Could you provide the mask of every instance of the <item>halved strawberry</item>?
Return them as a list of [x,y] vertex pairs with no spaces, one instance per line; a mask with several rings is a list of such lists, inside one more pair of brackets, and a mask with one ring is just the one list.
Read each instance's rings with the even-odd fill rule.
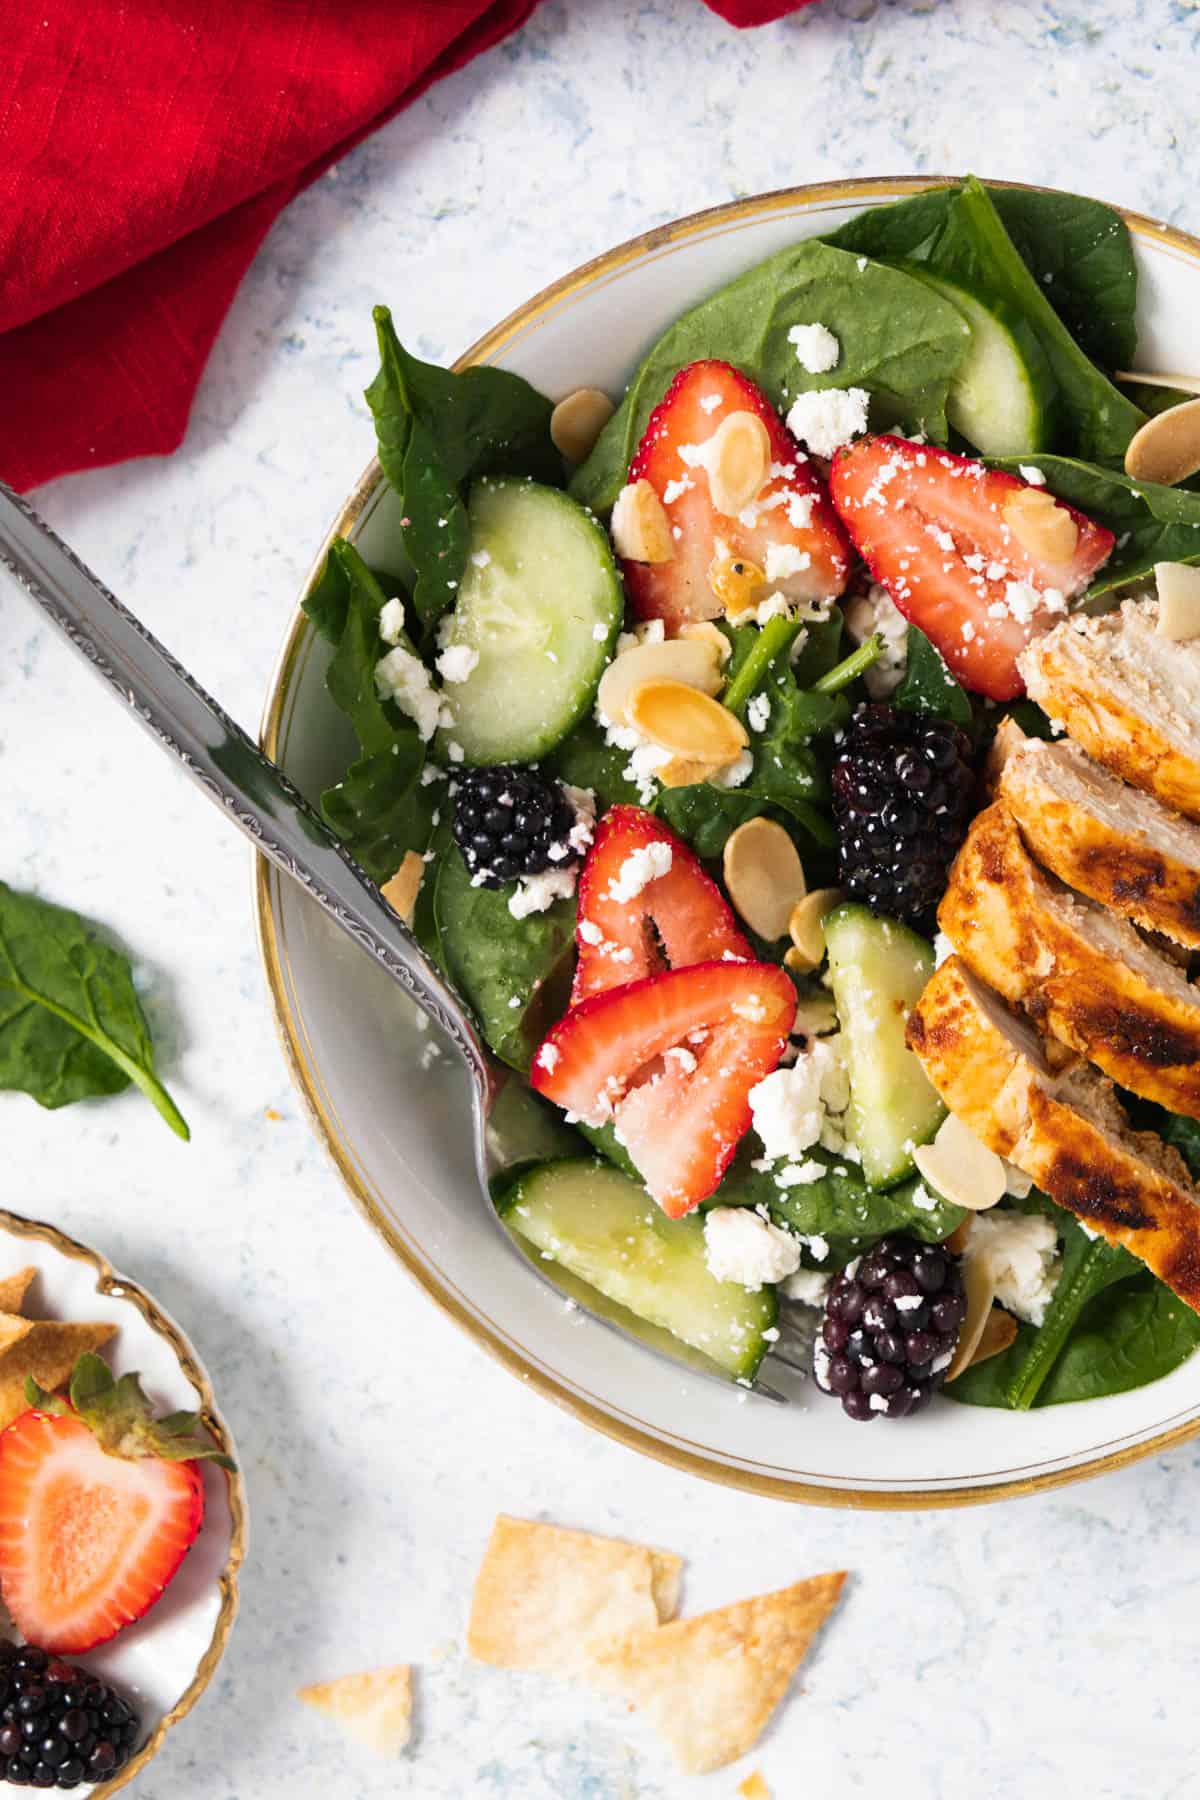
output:
[[[613,806],[601,821],[579,879],[576,934],[578,958],[572,993],[573,1004],[605,990],[675,968],[725,957],[753,961],[754,950],[738,929],[731,908],[688,846],[650,813],[636,806]],[[638,865],[652,845],[669,853],[669,867],[651,877],[635,894],[624,891],[642,878]]]
[[930,638],[965,688],[1002,702],[1024,692],[1016,658],[1032,638],[1050,627],[1112,552],[1114,534],[1062,502],[1057,502],[1059,554],[1034,551],[1038,526],[1019,535],[1005,519],[1015,493],[1041,494],[1043,490],[975,460],[889,436],[865,437],[837,451],[829,476],[834,504],[874,578],[885,586],[899,611]]
[[180,1413],[155,1423],[134,1375],[115,1383],[101,1359],[85,1355],[76,1366],[70,1387],[78,1410],[37,1389],[37,1404],[0,1434],[0,1588],[9,1611],[26,1638],[54,1654],[82,1652],[109,1639],[150,1610],[177,1571],[204,1521],[204,1492],[196,1458],[229,1462],[215,1447],[192,1436],[197,1416]]
[[682,1217],[716,1189],[751,1121],[749,1091],[779,1064],[795,1014],[797,993],[787,973],[774,965],[718,961],[681,968],[593,996],[572,1008],[548,1035],[533,1059],[531,1082],[536,1090],[594,1126],[611,1120],[651,1194],[669,1217]]
[[[792,601],[839,595],[844,589],[850,564],[849,546],[819,476],[778,416],[765,394],[737,369],[722,361],[702,360],[682,368],[652,415],[629,471],[628,481],[648,480],[662,501],[674,533],[675,554],[666,563],[623,562],[625,582],[634,609],[641,618],[663,618],[670,634],[688,622],[715,618],[726,609],[710,584],[710,568],[722,558],[745,559],[765,572],[759,600],[778,590]],[[771,472],[755,501],[735,518],[716,512],[705,468],[689,454],[712,438],[726,417],[737,411],[752,411],[764,421],[771,443]]]

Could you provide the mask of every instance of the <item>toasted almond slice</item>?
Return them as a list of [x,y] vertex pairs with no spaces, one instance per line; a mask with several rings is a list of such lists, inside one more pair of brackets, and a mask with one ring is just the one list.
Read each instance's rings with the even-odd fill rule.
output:
[[1007,1191],[1004,1161],[984,1145],[960,1119],[951,1113],[943,1123],[932,1142],[918,1147],[914,1154],[914,1161],[919,1172],[946,1200],[973,1211],[985,1210],[997,1204]]
[[727,614],[738,615],[750,610],[765,596],[768,584],[764,569],[751,559],[729,554],[717,554],[709,565],[708,580],[711,591]]
[[732,645],[728,637],[712,621],[701,621],[684,625],[677,635],[683,640],[702,642],[711,645],[722,667],[727,663],[732,653]]
[[1135,480],[1145,480],[1169,486],[1175,485],[1200,470],[1200,398],[1176,405],[1149,419],[1135,434],[1126,448],[1124,462],[1125,472]]
[[709,695],[716,695],[723,684],[719,658],[714,647],[706,641],[679,639],[641,643],[616,657],[605,670],[596,697],[601,714],[615,725],[628,725],[627,704],[633,689],[649,681],[659,679],[676,681]]
[[1174,641],[1184,641],[1200,637],[1200,569],[1192,565],[1170,562],[1156,564],[1154,569],[1158,596],[1157,632]]
[[723,849],[723,874],[729,897],[736,911],[757,935],[770,942],[782,938],[789,928],[789,920],[806,886],[802,864],[791,837],[781,825],[760,816],[748,821],[732,832]]
[[984,1322],[984,1327],[968,1366],[973,1366],[1007,1350],[1015,1340],[1017,1333],[1017,1321],[1012,1315],[994,1303]]
[[952,1381],[970,1365],[987,1327],[995,1296],[994,1280],[989,1259],[967,1255],[963,1263],[963,1279],[967,1310],[952,1360],[946,1372],[946,1382]]
[[550,436],[556,447],[568,461],[579,464],[587,458],[600,434],[615,410],[612,402],[606,394],[595,388],[584,387],[573,391],[560,400],[552,411],[550,422]]
[[1047,491],[1032,486],[1011,491],[1004,503],[1003,514],[1004,521],[1018,541],[1032,556],[1054,563],[1068,562],[1075,553],[1078,542],[1078,528],[1071,514]]
[[722,765],[705,762],[679,755],[673,755],[666,763],[654,769],[654,776],[664,787],[673,788],[694,785],[710,779]]
[[659,495],[645,478],[622,488],[613,507],[610,525],[612,541],[619,555],[624,559],[654,564],[670,561],[674,555],[674,542],[668,517]]
[[793,908],[788,920],[788,931],[792,941],[792,949],[788,966],[799,971],[810,972],[818,967],[824,959],[825,953],[823,922],[826,915],[845,898],[843,890],[831,887],[816,890],[803,896]]
[[762,419],[754,412],[739,410],[727,415],[706,447],[704,463],[708,471],[710,492],[713,504],[718,512],[729,517],[735,516],[756,497],[767,478],[771,460],[770,436]]
[[1200,395],[1200,376],[1168,372],[1116,371],[1114,379],[1118,381],[1168,389]]
[[409,850],[397,871],[381,889],[383,897],[397,914],[406,922],[410,922],[423,876],[425,864],[421,854]]
[[733,762],[748,745],[747,733],[735,715],[710,696],[674,679],[652,679],[641,684],[629,694],[624,708],[630,724],[657,745],[672,752],[719,767]]

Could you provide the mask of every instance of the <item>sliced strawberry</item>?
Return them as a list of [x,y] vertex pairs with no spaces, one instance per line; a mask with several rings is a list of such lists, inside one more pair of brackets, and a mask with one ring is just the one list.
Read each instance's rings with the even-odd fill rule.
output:
[[1041,492],[1009,473],[989,469],[981,462],[891,436],[864,437],[837,452],[829,475],[834,504],[874,578],[885,586],[899,611],[931,639],[958,680],[967,688],[1001,702],[1024,692],[1016,659],[1029,641],[1052,625],[1112,552],[1114,534],[1061,501],[1056,504],[1073,521],[1077,534],[1071,554],[1056,561],[1032,551],[1005,521],[1005,508],[1016,491]]
[[573,1007],[548,1035],[532,1061],[531,1083],[537,1091],[595,1126],[610,1119],[654,1198],[670,1218],[684,1215],[714,1191],[751,1123],[750,1090],[779,1064],[796,1011],[796,991],[787,972],[770,964],[718,961],[673,970],[592,997]]
[[53,1396],[39,1394],[39,1403],[0,1434],[0,1587],[9,1612],[26,1638],[53,1653],[79,1653],[108,1640],[148,1611],[174,1576],[204,1521],[204,1492],[195,1457],[226,1461],[213,1447],[190,1437],[194,1415],[177,1414],[155,1425],[133,1376],[116,1383],[98,1357],[83,1357],[72,1378],[72,1392],[81,1405],[78,1413]]
[[[688,846],[646,810],[619,804],[608,811],[600,824],[579,879],[576,935],[578,958],[572,994],[573,1004],[605,990],[675,968],[724,958],[753,961],[754,950],[738,929],[731,908]],[[627,874],[628,861],[653,846],[660,846],[670,853],[669,867],[646,882],[637,893],[624,897],[623,889],[639,880],[636,860]]]
[[[766,579],[758,599],[777,591],[796,601],[838,595],[844,590],[850,563],[849,546],[819,476],[760,389],[730,364],[706,359],[682,368],[651,417],[628,474],[630,483],[646,478],[662,500],[673,530],[675,555],[666,563],[623,562],[624,579],[635,611],[643,618],[662,618],[672,633],[688,622],[714,618],[726,609],[710,585],[710,568],[719,558],[746,559],[764,571]],[[704,446],[728,415],[747,410],[762,418],[771,440],[772,472],[751,507],[735,518],[715,511],[704,466],[680,453]]]

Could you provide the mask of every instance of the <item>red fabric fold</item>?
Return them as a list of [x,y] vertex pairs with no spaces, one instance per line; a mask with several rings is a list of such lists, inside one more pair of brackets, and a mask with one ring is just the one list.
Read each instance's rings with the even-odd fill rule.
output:
[[[66,472],[175,448],[180,443],[199,376],[236,289],[274,218],[300,190],[434,81],[494,45],[528,19],[538,0],[204,0],[4,0],[0,103],[0,476],[21,490]],[[795,0],[707,0],[732,25],[759,25],[796,9]]]

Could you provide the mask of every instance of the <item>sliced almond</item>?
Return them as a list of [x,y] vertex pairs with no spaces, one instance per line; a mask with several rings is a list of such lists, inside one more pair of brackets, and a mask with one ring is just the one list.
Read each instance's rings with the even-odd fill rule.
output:
[[712,621],[701,621],[685,625],[677,635],[683,640],[703,642],[712,646],[722,666],[727,662],[732,654],[732,645],[726,635]]
[[629,723],[658,746],[683,756],[719,767],[733,762],[748,745],[747,733],[735,715],[710,696],[677,680],[655,679],[640,684],[629,695],[624,706]]
[[725,612],[731,615],[740,614],[752,608],[765,596],[768,584],[764,569],[751,559],[731,554],[717,554],[708,568],[708,580],[711,591]]
[[1003,1160],[980,1141],[962,1121],[950,1113],[931,1142],[918,1147],[914,1153],[914,1162],[920,1174],[944,1199],[972,1211],[983,1211],[997,1204],[1006,1192],[1006,1172]]
[[619,555],[624,559],[654,564],[670,561],[674,555],[674,543],[669,520],[661,499],[649,481],[643,478],[622,488],[614,505],[610,525],[612,541]]
[[408,851],[397,871],[381,889],[383,897],[397,914],[407,923],[411,921],[425,866],[422,856],[414,851]]
[[1017,1337],[1017,1320],[1000,1306],[994,1304],[985,1319],[984,1327],[968,1366],[974,1366],[1008,1349]]
[[597,701],[601,714],[615,725],[628,725],[627,702],[633,690],[651,680],[664,679],[676,681],[710,695],[716,695],[723,684],[719,658],[713,646],[706,641],[685,640],[681,638],[655,642],[645,642],[619,655],[606,669],[599,686]]
[[673,788],[694,785],[709,779],[721,765],[700,761],[680,755],[673,755],[666,763],[654,769],[654,776],[664,787]]
[[1195,399],[1171,408],[1149,419],[1132,438],[1125,452],[1124,465],[1126,473],[1133,478],[1171,486],[1183,481],[1200,469],[1200,399]]
[[729,897],[738,914],[757,936],[773,942],[786,934],[790,917],[806,888],[803,867],[791,837],[780,824],[757,816],[736,829],[726,841],[723,853],[723,874]]
[[1118,381],[1168,389],[1200,395],[1200,376],[1169,372],[1117,371],[1114,378]]
[[824,918],[846,898],[842,889],[830,887],[816,890],[803,896],[793,908],[788,920],[788,931],[792,941],[792,947],[786,960],[789,968],[802,972],[810,972],[818,967],[824,959],[826,949],[823,928]]
[[615,409],[609,397],[599,389],[585,387],[573,391],[556,404],[550,418],[550,436],[555,446],[568,461],[579,464],[586,459]]
[[711,500],[718,513],[734,517],[757,496],[767,478],[771,460],[771,440],[763,420],[755,413],[741,409],[726,416],[706,447],[704,462],[708,471]]
[[1074,555],[1078,544],[1078,528],[1072,515],[1049,493],[1037,487],[1023,487],[1011,491],[1003,504],[1003,519],[1015,538],[1032,557],[1054,564],[1069,562]]
[[1157,632],[1174,641],[1186,641],[1200,636],[1200,568],[1191,565],[1172,563],[1156,563],[1154,570],[1158,596]]
[[963,1279],[967,1310],[952,1360],[946,1372],[946,1382],[952,1381],[970,1365],[987,1328],[995,1297],[994,1279],[989,1261],[985,1258],[968,1256],[963,1261]]

